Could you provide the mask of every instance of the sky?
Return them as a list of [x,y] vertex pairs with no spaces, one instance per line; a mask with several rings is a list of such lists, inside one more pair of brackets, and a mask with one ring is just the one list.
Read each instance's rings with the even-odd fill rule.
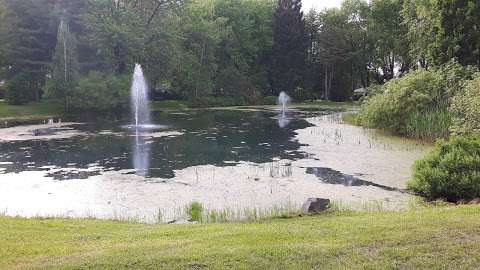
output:
[[340,7],[342,0],[302,0],[302,4],[304,12],[305,11],[309,11],[312,7],[318,10],[322,10],[325,8]]

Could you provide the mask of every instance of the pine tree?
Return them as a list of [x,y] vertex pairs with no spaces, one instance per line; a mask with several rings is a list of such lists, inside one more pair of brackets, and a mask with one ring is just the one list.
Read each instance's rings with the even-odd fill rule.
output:
[[305,23],[303,15],[301,0],[279,0],[274,14],[273,27],[273,45],[270,66],[270,78],[273,94],[277,94],[282,91],[290,93],[301,86],[303,77],[308,45],[308,41],[305,28]]
[[27,72],[31,74],[32,99],[39,101],[40,97],[40,89],[43,84],[47,70],[55,44],[55,32],[52,26],[52,13],[54,5],[54,0],[5,0],[1,3],[4,8],[0,30],[0,43],[2,43],[2,51],[3,65],[9,66],[9,72],[8,77],[12,77],[23,72]]

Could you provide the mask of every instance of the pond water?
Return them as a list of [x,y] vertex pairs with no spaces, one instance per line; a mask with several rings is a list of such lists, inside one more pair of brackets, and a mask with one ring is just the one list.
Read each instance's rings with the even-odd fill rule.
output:
[[[174,219],[189,202],[199,201],[208,209],[236,209],[253,208],[266,209],[282,205],[299,205],[311,197],[321,197],[356,205],[379,201],[391,208],[404,208],[410,196],[403,191],[410,174],[410,167],[414,160],[422,156],[429,147],[418,142],[384,136],[372,131],[341,123],[341,112],[330,109],[295,109],[282,113],[267,107],[256,108],[154,112],[151,120],[164,128],[138,134],[124,127],[128,123],[119,121],[71,122],[51,121],[47,123],[6,123],[0,130],[0,213],[24,216],[57,216],[115,218],[133,218],[147,222],[155,221],[160,212],[165,222]],[[133,166],[142,163],[142,168]]]

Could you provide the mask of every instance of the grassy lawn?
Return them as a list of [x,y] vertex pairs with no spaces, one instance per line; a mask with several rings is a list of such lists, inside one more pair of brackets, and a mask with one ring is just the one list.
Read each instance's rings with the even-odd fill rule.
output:
[[254,223],[237,223],[186,225],[151,225],[93,220],[43,219],[28,219],[0,217],[0,269],[314,269],[480,269],[480,206],[461,206],[459,207],[425,208],[403,212],[361,212],[329,213],[311,217],[272,220]]
[[0,100],[0,120],[13,119],[32,119],[42,117],[52,117],[61,115],[63,111],[63,108],[61,104],[44,101],[36,103],[32,103],[25,105],[8,105],[4,100]]

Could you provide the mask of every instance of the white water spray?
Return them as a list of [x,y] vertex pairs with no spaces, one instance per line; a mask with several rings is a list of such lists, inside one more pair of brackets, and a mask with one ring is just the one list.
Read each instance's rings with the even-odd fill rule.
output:
[[135,127],[147,127],[151,125],[150,120],[150,111],[148,103],[148,88],[141,66],[138,64],[135,65],[131,89],[131,106],[134,123]]
[[282,110],[285,110],[287,105],[290,103],[291,99],[286,93],[282,91],[279,96],[278,99],[278,104],[282,106]]
[[282,106],[281,111],[278,116],[278,124],[280,128],[284,128],[288,125],[290,121],[287,117],[286,111],[286,106],[290,103],[291,99],[286,93],[282,91],[279,96],[278,99],[278,104]]

